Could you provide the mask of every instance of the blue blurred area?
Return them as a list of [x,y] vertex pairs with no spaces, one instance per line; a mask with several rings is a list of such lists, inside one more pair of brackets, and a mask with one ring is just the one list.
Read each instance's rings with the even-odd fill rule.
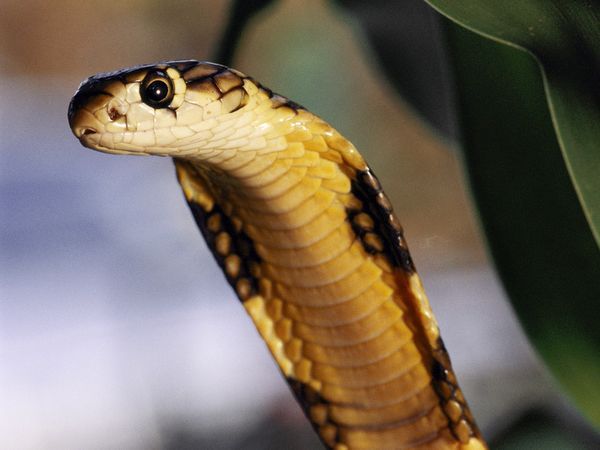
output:
[[[158,419],[194,414],[199,428],[226,424],[230,408],[239,412],[228,421],[235,424],[252,423],[253,414],[287,390],[245,314],[208,253],[183,200],[170,161],[146,158],[114,158],[84,150],[71,135],[66,122],[66,106],[73,89],[56,80],[1,79],[3,119],[0,124],[2,165],[0,184],[1,221],[0,333],[2,358],[0,389],[5,407],[0,410],[0,448],[46,448],[79,443],[85,447],[99,435],[110,434],[107,442],[134,448],[149,439],[158,439]],[[237,381],[243,371],[245,380],[259,386],[251,392]]]

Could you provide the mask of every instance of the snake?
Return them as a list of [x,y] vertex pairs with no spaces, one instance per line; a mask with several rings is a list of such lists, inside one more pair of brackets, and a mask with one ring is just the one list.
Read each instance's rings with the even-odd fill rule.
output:
[[82,82],[68,106],[69,127],[83,146],[105,153],[123,155],[155,155],[173,158],[178,180],[193,217],[215,259],[271,353],[303,411],[326,448],[338,450],[371,449],[483,449],[487,447],[460,388],[422,284],[406,244],[403,229],[379,181],[354,145],[325,121],[293,101],[275,93],[240,71],[207,61],[185,60],[143,65],[95,75]]

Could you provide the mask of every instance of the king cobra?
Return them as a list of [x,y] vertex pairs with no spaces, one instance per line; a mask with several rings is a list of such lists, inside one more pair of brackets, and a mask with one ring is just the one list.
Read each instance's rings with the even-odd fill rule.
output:
[[458,384],[434,317],[406,245],[402,229],[379,182],[356,148],[329,124],[296,103],[272,92],[244,73],[213,63],[188,60],[146,65],[93,76],[82,83],[69,105],[68,117],[72,131],[85,147],[112,154],[169,156],[174,159],[178,180],[197,224],[215,258],[268,347],[306,415],[325,446],[337,450],[360,449],[487,449]]

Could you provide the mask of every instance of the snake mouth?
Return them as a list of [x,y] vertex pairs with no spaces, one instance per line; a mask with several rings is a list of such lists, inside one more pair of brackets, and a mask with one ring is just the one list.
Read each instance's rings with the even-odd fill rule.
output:
[[74,127],[73,132],[78,139],[82,139],[83,137],[92,135],[98,133],[98,131],[96,128],[88,126],[80,126],[78,127]]
[[73,134],[80,140],[87,136],[87,138],[104,132],[105,125],[89,111],[84,108],[75,111],[71,110],[69,112],[69,121]]

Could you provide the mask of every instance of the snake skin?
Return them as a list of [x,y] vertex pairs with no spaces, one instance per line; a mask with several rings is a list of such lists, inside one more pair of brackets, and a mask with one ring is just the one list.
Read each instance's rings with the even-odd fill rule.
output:
[[[69,121],[74,133],[86,147],[110,153],[173,156],[179,181],[196,221],[220,267],[255,324],[318,435],[329,449],[481,449],[486,448],[460,389],[392,206],[379,182],[354,146],[331,126],[296,103],[274,93],[238,71],[207,62],[181,61],[145,66],[94,76],[82,83],[69,108]],[[172,92],[168,106],[153,107],[146,104],[140,91],[151,73],[165,76]]]

